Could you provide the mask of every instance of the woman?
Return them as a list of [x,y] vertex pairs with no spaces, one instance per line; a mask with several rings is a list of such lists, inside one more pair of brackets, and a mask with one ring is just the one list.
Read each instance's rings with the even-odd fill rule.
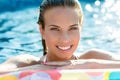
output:
[[[82,25],[82,11],[80,5],[77,1],[73,0],[67,1],[68,0],[63,1],[59,0],[52,0],[50,4],[49,1],[51,0],[45,0],[41,5],[39,21],[38,22],[40,27],[40,31],[43,39],[44,52],[45,58],[44,60],[49,62],[50,61],[62,61],[66,60],[77,59],[77,57],[73,55],[73,53],[77,47],[80,39],[80,32]],[[59,16],[58,14],[59,12]],[[48,5],[45,5],[46,4]]]
[[[102,54],[96,54],[96,53],[100,53],[94,50],[86,52],[88,54],[81,55],[83,56],[78,57],[74,55],[73,54],[78,45],[78,44],[80,40],[80,34],[82,26],[82,20],[83,18],[82,9],[78,0],[44,0],[40,7],[40,13],[38,22],[40,30],[42,37],[42,41],[44,50],[44,57],[43,61],[45,62],[56,61],[60,61],[71,60],[71,59],[75,60],[81,58],[90,58],[90,57],[97,58],[106,59],[110,59],[112,58],[108,55]],[[98,56],[96,55],[99,55],[99,58]],[[93,55],[92,57],[90,56]],[[95,57],[94,56],[95,54]]]
[[[2,67],[0,71],[3,70],[10,70],[22,67],[29,66],[34,64],[43,63],[47,65],[63,65],[69,63],[70,60],[78,60],[79,62],[79,65],[77,65],[77,68],[91,68],[89,62],[90,64],[92,62],[94,65],[91,64],[91,66],[95,66],[95,64],[96,64],[98,68],[99,66],[98,64],[102,64],[103,63],[99,63],[99,61],[96,59],[100,59],[110,62],[107,60],[114,60],[111,55],[108,55],[108,53],[103,52],[95,50],[91,50],[84,53],[84,54],[80,56],[76,56],[75,57],[74,52],[76,49],[80,40],[80,34],[82,26],[82,21],[83,17],[82,10],[80,4],[78,0],[43,0],[43,1],[40,7],[40,13],[38,22],[39,26],[39,29],[42,36],[42,40],[43,46],[44,56],[41,58],[40,59],[32,56],[30,55],[21,55],[10,59],[5,62],[6,63],[1,64]],[[90,62],[86,59],[95,59]],[[54,61],[61,61],[64,63],[58,62],[60,63]],[[80,62],[85,62],[85,63],[84,65],[83,63],[81,64]],[[42,69],[44,67],[39,67],[39,69]],[[5,65],[9,66],[5,68],[4,65]],[[86,64],[87,61],[89,63],[87,64]],[[85,59],[84,61],[82,60]],[[50,67],[45,67],[48,68]],[[29,69],[31,68],[26,68]],[[47,62],[49,63],[46,63]],[[89,64],[89,67],[88,65]],[[12,67],[9,67],[10,66]],[[75,69],[75,66],[74,67]],[[35,70],[35,67],[34,68]]]

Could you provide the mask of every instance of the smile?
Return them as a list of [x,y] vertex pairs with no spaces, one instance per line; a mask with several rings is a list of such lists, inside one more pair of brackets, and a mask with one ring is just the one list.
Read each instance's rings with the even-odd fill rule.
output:
[[63,47],[61,46],[57,46],[58,49],[62,50],[66,51],[64,50],[68,50],[73,46],[67,46]]

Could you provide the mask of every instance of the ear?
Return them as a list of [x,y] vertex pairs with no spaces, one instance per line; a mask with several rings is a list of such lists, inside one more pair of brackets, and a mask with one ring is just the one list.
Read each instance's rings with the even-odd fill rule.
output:
[[43,39],[44,39],[44,31],[41,24],[39,26],[39,30]]

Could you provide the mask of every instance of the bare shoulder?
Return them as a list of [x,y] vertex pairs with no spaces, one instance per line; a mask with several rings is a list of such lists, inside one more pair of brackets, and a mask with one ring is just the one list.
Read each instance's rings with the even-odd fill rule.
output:
[[[110,60],[120,60],[120,59],[117,58],[115,54],[116,53],[114,53],[107,51],[99,49],[91,49],[87,51],[80,55],[79,59],[97,59]],[[116,55],[119,56],[120,56],[120,55]]]

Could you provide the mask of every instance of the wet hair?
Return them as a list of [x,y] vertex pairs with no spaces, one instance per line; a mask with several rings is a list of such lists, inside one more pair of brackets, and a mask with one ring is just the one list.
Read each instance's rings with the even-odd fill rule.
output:
[[[40,11],[39,18],[37,23],[43,26],[42,27],[43,31],[45,28],[44,14],[46,10],[47,11],[49,9],[56,7],[68,7],[76,9],[78,12],[78,14],[80,18],[80,22],[82,25],[82,11],[81,6],[78,0],[43,0],[43,1],[40,6]],[[43,55],[46,55],[47,53],[47,49],[46,44],[44,39],[42,38],[43,51]]]

